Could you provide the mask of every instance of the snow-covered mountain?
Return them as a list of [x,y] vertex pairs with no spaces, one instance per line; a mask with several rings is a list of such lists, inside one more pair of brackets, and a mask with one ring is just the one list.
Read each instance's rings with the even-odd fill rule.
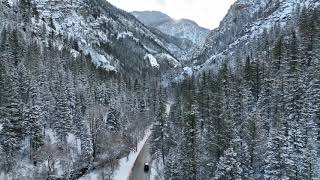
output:
[[139,20],[145,24],[151,26],[156,26],[166,22],[167,21],[172,21],[173,19],[169,16],[161,12],[157,11],[134,11],[130,13],[132,14]]
[[[184,50],[173,42],[162,38],[151,32],[145,25],[141,23],[128,13],[113,6],[109,3],[103,0],[95,0],[91,1],[83,0],[66,1],[50,0],[33,0],[39,12],[40,18],[47,22],[51,22],[52,26],[51,29],[56,35],[61,34],[74,39],[78,41],[80,47],[86,54],[90,54],[95,64],[108,70],[117,71],[123,68],[127,65],[132,67],[132,60],[136,60],[136,66],[146,66],[152,66],[152,63],[144,63],[149,59],[143,57],[149,57],[154,56],[161,63],[169,64],[172,68],[180,66],[179,58],[181,58]],[[131,62],[125,62],[130,56]],[[126,53],[122,53],[124,48]]]
[[176,20],[173,19],[167,15],[163,13],[156,11],[135,11],[131,13],[138,19],[142,22],[147,25],[155,28],[169,35],[174,36],[180,38],[191,40],[191,41],[199,46],[203,45],[209,33],[209,30],[205,28],[199,26],[198,24],[191,20],[186,19]]
[[182,57],[184,57],[187,45],[152,29],[139,21],[132,15],[113,6],[105,0],[6,0],[0,2],[0,103],[0,179],[77,179],[89,171],[99,168],[107,167],[102,173],[109,173],[107,177],[111,177],[118,160],[131,152],[136,142],[157,115],[161,77],[180,70]]
[[194,58],[194,64],[204,64],[200,67],[207,67],[224,59],[235,60],[235,53],[242,53],[251,52],[252,47],[258,43],[257,40],[272,31],[278,27],[283,28],[293,26],[299,21],[298,14],[303,8],[308,8],[310,9],[319,8],[320,2],[317,0],[238,0],[232,5],[227,14],[221,22],[219,27],[211,31],[202,49],[195,53]]
[[[211,32],[203,48],[195,57],[193,66],[183,68],[185,72],[176,79],[182,82],[180,87],[181,91],[177,91],[169,122],[183,122],[168,128],[159,128],[162,132],[171,131],[169,137],[176,144],[168,151],[165,162],[158,155],[158,163],[152,165],[163,167],[164,179],[211,179],[320,179],[319,136],[320,129],[319,122],[320,90],[319,85],[320,63],[319,59],[320,45],[320,0],[238,0],[232,6],[218,28]],[[170,142],[159,144],[158,148],[170,146]],[[195,114],[189,118],[180,118],[191,114]],[[153,139],[158,140],[162,137],[158,135]],[[184,107],[187,112],[180,112]]]
[[[319,76],[320,0],[238,0],[230,9],[218,28],[210,32],[189,20],[176,21],[161,12],[133,12],[134,15],[119,9],[104,0],[2,0],[0,4],[0,179],[80,179],[109,179],[116,178],[118,173],[127,177],[138,153],[134,153],[139,139],[145,142],[150,137],[152,157],[159,160],[159,170],[163,169],[163,179],[242,179],[317,179],[320,175],[318,156],[319,142],[316,137],[319,131],[320,83]],[[153,124],[152,133],[143,138],[144,131]],[[169,81],[176,77],[178,83]],[[117,171],[119,163],[121,168]]]

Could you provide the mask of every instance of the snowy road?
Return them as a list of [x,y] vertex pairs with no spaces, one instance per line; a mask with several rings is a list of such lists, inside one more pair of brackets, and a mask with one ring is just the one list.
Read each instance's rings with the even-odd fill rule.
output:
[[141,151],[135,162],[134,167],[133,167],[130,175],[129,180],[149,180],[150,178],[150,169],[148,173],[147,174],[144,170],[144,163],[147,162],[150,164],[151,164],[151,157],[149,147],[150,149],[149,141],[150,140],[148,140]]

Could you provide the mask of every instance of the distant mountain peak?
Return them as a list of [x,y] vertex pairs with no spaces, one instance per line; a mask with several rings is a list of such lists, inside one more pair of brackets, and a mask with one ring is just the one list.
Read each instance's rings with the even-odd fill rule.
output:
[[179,23],[184,23],[197,26],[201,27],[194,21],[189,19],[181,18],[183,19],[179,19],[174,22]]
[[174,20],[171,17],[159,11],[134,11],[130,13],[132,14],[139,20],[143,23],[147,25],[159,24],[157,23],[161,22]]
[[135,11],[130,13],[134,14],[133,15],[143,23],[148,26],[150,26],[157,29],[166,34],[176,37],[184,39],[187,39],[191,41],[199,46],[203,45],[209,33],[209,30],[200,26],[195,22],[191,20],[187,19],[183,19],[175,20],[169,16],[161,12],[157,11]]

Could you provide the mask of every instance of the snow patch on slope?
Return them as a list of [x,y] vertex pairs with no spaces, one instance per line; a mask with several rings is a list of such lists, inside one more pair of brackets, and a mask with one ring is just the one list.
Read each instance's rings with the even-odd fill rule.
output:
[[17,0],[8,0],[9,5],[12,6],[16,4],[17,4]]
[[159,68],[160,66],[157,61],[155,57],[151,54],[146,54],[144,58],[144,59],[149,60],[152,67],[154,67]]
[[184,67],[183,70],[184,70],[184,74],[189,75],[187,76],[192,76],[193,74],[193,69],[190,67]]
[[165,104],[166,106],[166,116],[168,117],[170,113],[171,109],[172,106],[174,102],[173,101],[169,101]]
[[55,132],[51,129],[45,129],[45,132],[47,141],[45,142],[48,142],[50,144],[56,144],[58,142],[57,139]]
[[73,148],[69,149],[72,151],[71,156],[72,154],[72,159],[76,159],[78,154],[81,154],[81,140],[74,135],[76,134],[68,133],[67,140],[68,144],[72,146],[69,146]]
[[[87,50],[86,48],[85,54],[89,55],[89,53],[91,57],[94,64],[98,67],[100,67],[108,71],[112,71],[117,72],[116,68],[115,67],[111,65],[110,61],[108,60],[107,59],[105,56],[98,53],[94,50],[90,48],[88,48]],[[108,57],[109,59],[113,59],[113,57],[109,56]]]
[[170,55],[165,53],[161,53],[157,55],[157,59],[163,59],[168,61],[170,65],[171,65],[175,68],[181,67],[181,63],[176,59]]
[[72,56],[72,57],[76,58],[80,56],[80,53],[77,51],[73,49],[71,49],[70,52]]
[[79,178],[79,180],[98,180],[100,175],[99,174],[98,172],[93,172],[91,173],[86,175],[86,176]]
[[122,32],[118,34],[117,39],[117,40],[124,39],[128,37],[132,38],[135,42],[140,42],[138,41],[140,40],[135,37],[134,36],[132,32]]

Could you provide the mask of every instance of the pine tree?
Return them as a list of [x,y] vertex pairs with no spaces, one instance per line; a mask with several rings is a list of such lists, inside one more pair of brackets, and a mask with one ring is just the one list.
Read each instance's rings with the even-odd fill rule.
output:
[[52,122],[51,122],[54,117],[54,107],[55,103],[54,99],[53,94],[50,89],[50,85],[49,80],[47,76],[47,73],[43,64],[44,63],[40,63],[39,66],[38,73],[39,91],[39,95],[41,102],[42,106],[41,107],[42,116],[40,117],[41,119],[42,125],[43,123],[44,128],[48,128],[51,123],[52,125]]
[[223,88],[223,79],[219,76],[217,80],[212,79],[218,77],[210,77],[208,85],[209,93],[208,91],[209,98],[208,107],[209,111],[207,119],[205,122],[205,127],[206,131],[204,135],[204,145],[206,153],[206,161],[205,165],[206,173],[209,177],[213,177],[216,166],[217,160],[222,156],[224,151],[228,148],[231,137],[231,123],[226,111]]
[[116,108],[114,105],[111,106],[107,114],[106,123],[108,129],[112,132],[118,132],[120,130],[121,126],[119,121],[120,117],[120,113]]
[[286,138],[282,126],[278,126],[280,127],[272,127],[270,132],[270,136],[268,141],[267,144],[267,149],[265,162],[264,173],[264,178],[272,180],[273,179],[283,179],[288,178],[284,176],[285,168],[285,162],[284,158],[287,156],[283,150],[285,149],[283,148]]
[[41,110],[42,108],[41,99],[40,99],[38,86],[36,82],[32,81],[31,84],[31,90],[30,88],[31,95],[30,110],[29,108],[27,119],[24,119],[28,121],[27,124],[28,133],[27,133],[30,137],[30,159],[36,163],[35,157],[42,145],[44,145],[43,128],[43,126],[41,120],[42,120],[41,116],[43,116]]
[[204,72],[201,77],[198,84],[199,84],[197,95],[197,101],[199,108],[199,112],[201,127],[202,131],[204,127],[204,123],[208,120],[205,119],[209,117],[209,112],[210,110],[209,103],[212,97],[211,96],[209,89],[209,78],[212,78],[205,72]]
[[195,86],[194,77],[190,77],[189,79],[185,80],[184,84],[182,87],[184,90],[184,100],[185,98],[184,107],[184,116],[182,137],[181,158],[182,173],[183,177],[187,177],[190,179],[196,179],[198,175],[197,174],[197,135],[198,131],[197,127],[197,113],[195,101]]
[[13,76],[17,76],[16,73],[9,75],[7,71],[0,75],[2,80],[6,82],[2,89],[2,95],[0,110],[1,119],[0,122],[4,122],[0,133],[1,135],[1,139],[0,143],[5,156],[2,166],[7,174],[13,167],[15,163],[15,158],[19,149],[21,148],[21,143],[23,134],[23,124],[21,118],[20,102],[18,92],[18,84],[16,80]]
[[168,158],[167,156],[166,163],[164,169],[165,179],[175,179],[184,178],[180,176],[180,174],[182,172],[179,171],[180,167],[180,163],[178,161],[179,158],[177,156],[181,153],[177,152],[180,150],[177,148],[174,149],[170,150],[170,153],[168,153]]
[[182,158],[183,158],[181,162],[182,164],[182,172],[184,177],[188,177],[191,179],[196,179],[197,175],[197,173],[196,152],[197,145],[196,136],[197,131],[196,128],[196,119],[195,112],[187,112],[185,116],[185,126],[183,132],[183,144],[181,152],[182,152]]
[[217,168],[215,172],[215,175],[213,179],[219,180],[222,179],[233,179],[237,180],[241,179],[241,175],[243,170],[241,168],[241,161],[240,163],[237,159],[238,154],[235,151],[233,145],[232,146],[233,141],[232,140],[231,145],[228,149],[224,151],[224,155],[219,159],[219,163],[217,164]]
[[66,81],[65,76],[63,72],[60,72],[60,79],[59,86],[57,90],[58,92],[56,96],[55,118],[54,127],[57,133],[58,138],[60,142],[61,143],[66,145],[67,141],[68,132],[71,132],[71,123],[72,125],[71,118],[71,112],[70,112],[67,94],[67,89],[65,79]]
[[284,76],[285,80],[284,98],[285,106],[285,111],[287,134],[289,143],[287,148],[291,152],[288,157],[290,162],[287,163],[287,173],[290,178],[301,178],[299,172],[300,165],[298,165],[298,162],[301,162],[300,158],[302,154],[301,149],[304,147],[303,142],[304,137],[303,133],[301,129],[304,125],[302,116],[303,90],[303,86],[302,66],[298,54],[298,44],[295,33],[292,33],[292,39],[289,45],[289,49],[288,56],[285,60],[285,67],[286,67]]
[[19,6],[21,10],[22,18],[25,26],[29,24],[27,23],[30,23],[31,19],[31,1],[29,0],[20,0],[19,2]]
[[262,91],[260,95],[259,99],[257,103],[257,112],[260,116],[261,120],[260,120],[263,132],[259,132],[262,133],[263,133],[265,137],[269,136],[271,127],[272,117],[274,116],[273,113],[273,107],[275,107],[273,102],[274,102],[272,97],[274,89],[273,90],[274,79],[271,77],[269,67],[266,71],[266,77],[261,81],[263,81],[262,86]]
[[163,92],[161,92],[161,94],[159,98],[159,109],[158,114],[156,118],[156,121],[153,126],[152,131],[152,139],[151,152],[156,156],[160,156],[162,159],[163,164],[165,165],[165,157],[168,153],[169,145],[170,145],[169,138],[169,125],[167,121],[165,98],[163,94]]
[[92,133],[91,135],[88,127],[84,119],[83,118],[80,122],[80,126],[82,130],[81,130],[80,134],[81,146],[81,157],[82,161],[88,164],[89,164],[92,162],[94,153],[92,138]]

